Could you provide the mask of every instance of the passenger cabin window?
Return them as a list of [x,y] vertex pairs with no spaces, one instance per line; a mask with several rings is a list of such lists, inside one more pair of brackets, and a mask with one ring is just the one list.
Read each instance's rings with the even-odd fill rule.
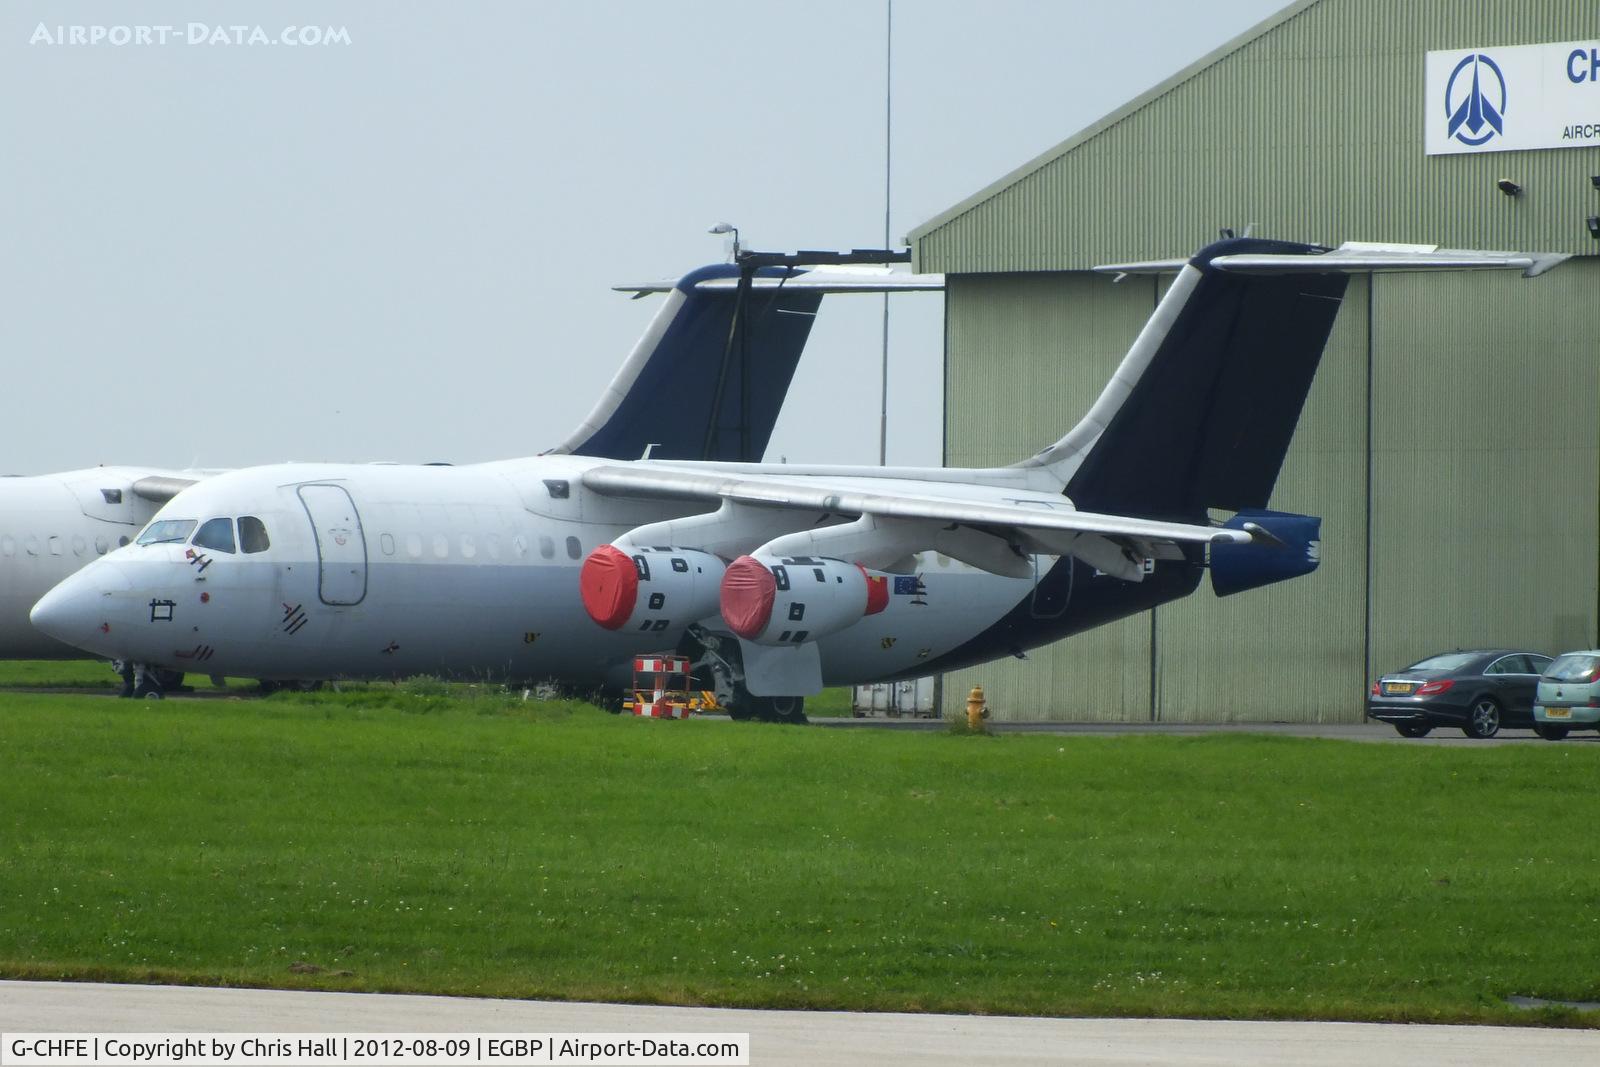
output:
[[152,522],[137,538],[137,542],[140,546],[167,543],[182,543],[197,524],[196,520],[175,520],[169,519]]
[[232,518],[214,518],[202,524],[191,542],[196,546],[218,552],[231,554],[236,551]]
[[238,524],[239,538],[241,550],[245,553],[256,553],[268,550],[271,545],[265,525],[259,518],[252,516],[239,517]]

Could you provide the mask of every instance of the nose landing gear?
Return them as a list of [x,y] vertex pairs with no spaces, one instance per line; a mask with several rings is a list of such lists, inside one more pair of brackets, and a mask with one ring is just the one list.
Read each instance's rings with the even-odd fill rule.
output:
[[122,686],[118,695],[122,698],[151,699],[156,700],[163,699],[168,692],[193,691],[183,685],[184,672],[156,667],[147,664],[125,661],[114,661],[112,666],[122,679]]

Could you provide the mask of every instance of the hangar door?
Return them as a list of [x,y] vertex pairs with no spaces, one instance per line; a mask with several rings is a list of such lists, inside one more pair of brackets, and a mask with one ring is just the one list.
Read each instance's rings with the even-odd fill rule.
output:
[[331,605],[355,605],[364,599],[367,581],[367,561],[364,536],[354,503],[344,488],[334,485],[303,485],[298,488],[298,493],[312,523],[319,555],[319,596],[323,603]]

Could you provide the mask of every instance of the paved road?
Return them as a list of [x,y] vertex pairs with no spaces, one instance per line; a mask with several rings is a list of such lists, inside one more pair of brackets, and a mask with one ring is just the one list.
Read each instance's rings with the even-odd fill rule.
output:
[[894,1063],[937,1065],[1122,1065],[1139,1064],[1340,1067],[1404,1063],[1412,1067],[1535,1064],[1545,1067],[1600,1063],[1600,1031],[1505,1027],[1170,1020],[1067,1019],[680,1008],[387,995],[0,981],[0,1031],[274,1032],[519,1032],[532,1033],[749,1032],[756,1067],[826,1064],[848,1067]]
[[[1525,729],[1505,729],[1489,741],[1468,738],[1457,728],[1439,728],[1421,740],[1403,738],[1390,726],[1381,723],[1339,724],[1296,723],[1238,723],[1216,724],[1173,723],[994,723],[991,728],[1000,733],[1048,733],[1052,734],[1184,736],[1206,734],[1263,734],[1292,737],[1309,737],[1369,742],[1391,742],[1412,745],[1458,745],[1479,746],[1507,744],[1557,745],[1600,745],[1600,733],[1590,730],[1575,732],[1562,742],[1547,742]],[[843,729],[944,730],[944,721],[933,719],[871,717],[867,718],[811,718],[813,725]]]

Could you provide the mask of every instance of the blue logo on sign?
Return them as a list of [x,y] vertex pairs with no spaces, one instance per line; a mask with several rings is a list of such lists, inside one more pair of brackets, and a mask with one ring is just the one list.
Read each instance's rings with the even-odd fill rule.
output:
[[1452,71],[1445,89],[1445,108],[1448,118],[1447,135],[1469,146],[1480,146],[1497,134],[1503,134],[1507,92],[1504,76],[1496,63],[1488,55],[1475,53],[1461,60]]

